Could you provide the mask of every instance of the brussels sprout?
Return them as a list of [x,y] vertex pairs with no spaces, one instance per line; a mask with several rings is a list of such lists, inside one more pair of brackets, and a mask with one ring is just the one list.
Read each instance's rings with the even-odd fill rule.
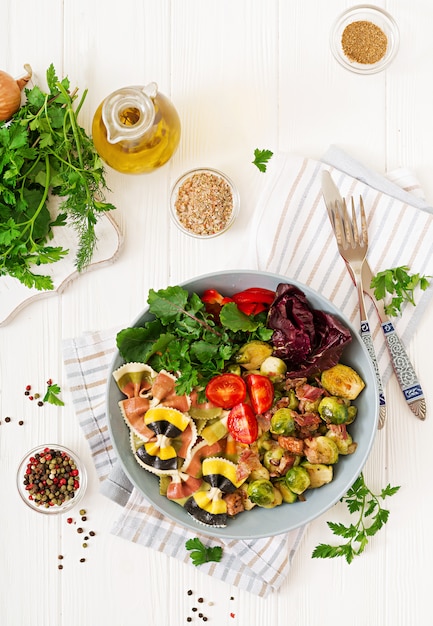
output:
[[272,508],[282,503],[282,493],[268,480],[260,479],[249,483],[247,491],[248,496],[251,501],[259,506],[266,508]]
[[289,399],[289,401],[286,407],[286,408],[290,409],[295,410],[298,408],[299,404],[299,399],[297,398],[295,390],[292,387],[285,396]]
[[235,362],[247,370],[254,370],[260,367],[264,360],[272,354],[273,349],[271,345],[265,342],[258,340],[254,340],[243,345],[234,357]]
[[263,458],[263,464],[267,470],[274,470],[276,465],[278,465],[282,458],[284,453],[284,451],[280,446],[276,445],[273,449],[266,451]]
[[243,492],[243,501],[244,509],[247,511],[251,510],[255,505],[256,507],[255,503],[252,502],[248,496],[248,483],[243,483],[239,488],[239,490]]
[[269,480],[270,476],[268,469],[262,465],[261,467],[256,469],[252,470],[249,477],[251,481],[255,480],[266,479],[264,480]]
[[311,482],[308,471],[300,465],[290,468],[285,476],[285,481],[288,488],[296,494],[301,494],[309,487]]
[[275,481],[274,486],[281,492],[283,501],[287,503],[292,503],[297,500],[297,496],[287,485],[285,481],[285,477]]
[[294,412],[290,409],[286,408],[282,408],[277,410],[274,414],[271,419],[270,427],[270,431],[275,434],[281,435],[288,436],[294,433],[295,429]]
[[287,370],[287,366],[283,360],[277,357],[269,356],[262,363],[260,367],[260,373],[266,376],[274,383],[282,382],[284,380],[285,374]]
[[321,377],[321,384],[330,394],[351,400],[355,399],[364,388],[365,384],[364,382],[357,372],[350,367],[342,364],[338,364],[333,367],[322,372]]
[[321,399],[320,397],[313,401],[307,400],[306,400],[303,405],[303,413],[317,413],[319,409],[319,407],[322,397]]
[[259,455],[261,455],[268,450],[272,449],[276,444],[275,440],[272,439],[269,431],[266,431],[260,436],[254,444],[257,448]]
[[310,488],[317,488],[322,486],[332,481],[333,477],[333,469],[332,465],[327,465],[319,463],[318,464],[314,464],[307,462],[303,462],[302,465],[307,471],[309,475],[310,479]]
[[349,414],[348,405],[343,398],[339,398],[334,396],[325,396],[320,402],[318,409],[321,418],[327,423],[338,424],[336,425],[349,423],[354,420]]
[[317,436],[319,437],[308,438],[304,440],[304,453],[308,462],[315,464],[319,463],[326,464],[334,464],[338,462],[339,453],[338,452],[338,448],[335,442],[331,439],[325,436]]
[[353,440],[349,433],[340,433],[333,430],[329,430],[326,434],[326,437],[334,441],[338,449],[339,454],[344,455],[352,454],[356,450],[357,444]]

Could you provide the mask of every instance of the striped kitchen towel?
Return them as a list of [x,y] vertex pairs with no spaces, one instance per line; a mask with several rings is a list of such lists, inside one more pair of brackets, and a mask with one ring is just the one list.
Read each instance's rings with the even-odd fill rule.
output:
[[[110,439],[105,408],[105,394],[108,371],[115,349],[116,330],[102,332],[89,332],[78,338],[64,340],[63,355],[68,386],[77,417],[90,446],[103,493],[123,506],[123,510],[112,531],[116,535],[149,548],[155,549],[189,564],[191,560],[184,543],[190,538],[199,537],[207,546],[210,539],[198,532],[193,533],[170,520],[157,511],[131,484],[116,461],[116,456]],[[212,539],[210,544],[223,546],[223,557],[220,563],[207,563],[200,566],[200,571],[250,592],[264,597],[281,586],[286,577],[305,528],[300,528],[287,534],[268,538],[246,541]]]

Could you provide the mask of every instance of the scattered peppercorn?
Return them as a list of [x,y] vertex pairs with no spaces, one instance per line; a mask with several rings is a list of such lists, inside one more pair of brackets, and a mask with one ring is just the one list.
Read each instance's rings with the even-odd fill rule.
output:
[[42,406],[44,405],[43,401],[38,401],[37,405],[41,407]]
[[203,603],[204,601],[205,600],[201,597],[199,597],[198,600],[199,603]]
[[203,618],[203,614],[202,613],[198,613],[198,617],[201,618]]
[[193,607],[192,610],[194,612],[196,612],[198,610],[197,607]]
[[26,387],[26,391],[30,391],[31,389],[31,385],[27,385]]
[[93,537],[94,535],[95,537],[95,532],[93,531],[91,531],[90,530],[89,535]]
[[80,534],[84,532],[83,528],[79,527],[78,529],[77,527],[77,533],[81,533]]
[[36,399],[40,398],[40,394],[39,393],[35,393],[34,396],[35,400]]
[[61,564],[59,564],[58,567],[59,570],[62,570],[63,569],[63,565]]
[[187,622],[192,622],[192,618],[191,617],[187,617],[187,621],[186,619]]
[[82,521],[86,521],[87,519],[87,517],[86,516],[82,516],[81,519]]
[[194,592],[190,589],[191,590],[188,590],[187,594],[190,595],[194,594],[192,593]]
[[62,560],[64,558],[63,555],[59,554],[58,557],[59,560]]
[[81,563],[85,562],[86,559],[85,558],[81,558],[80,560],[80,564]]
[[9,423],[11,420],[11,418],[10,417],[6,417],[5,420],[5,422]]
[[87,548],[88,546],[88,545],[85,541],[82,545],[83,548]]
[[24,423],[23,419],[22,421],[21,419],[18,423],[19,425],[23,425]]
[[86,510],[84,509],[80,509],[79,513],[81,516],[86,514]]
[[73,518],[69,517],[70,518],[66,518],[68,519],[66,520],[68,524],[72,524],[73,520]]
[[90,538],[86,535],[85,537],[84,537],[85,542],[86,541]]
[[205,616],[203,616],[203,621],[207,621],[209,619]]
[[29,396],[30,394],[30,392],[26,390],[24,393],[24,395]]

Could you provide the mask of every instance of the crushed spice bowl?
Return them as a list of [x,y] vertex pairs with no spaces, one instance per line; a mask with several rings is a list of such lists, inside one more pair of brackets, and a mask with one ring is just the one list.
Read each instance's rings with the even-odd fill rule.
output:
[[76,453],[63,445],[55,444],[42,444],[32,449],[22,458],[17,471],[17,486],[19,494],[26,505],[35,511],[49,515],[63,513],[70,510],[82,500],[87,486],[87,473],[84,465]]
[[196,168],[187,172],[177,179],[172,188],[170,200],[170,213],[172,220],[183,234],[200,239],[208,239],[221,235],[231,227],[239,213],[240,207],[240,199],[238,191],[230,178],[217,169],[209,168]]
[[385,70],[391,63],[397,54],[399,45],[399,29],[393,17],[383,9],[370,5],[357,5],[347,10],[338,17],[331,30],[330,39],[330,45],[332,53],[341,66],[353,72],[360,74],[373,74]]

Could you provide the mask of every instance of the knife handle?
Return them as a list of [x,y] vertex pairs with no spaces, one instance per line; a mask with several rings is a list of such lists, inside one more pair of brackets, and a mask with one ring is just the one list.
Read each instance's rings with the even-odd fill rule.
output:
[[389,320],[381,324],[391,358],[394,371],[407,403],[413,412],[421,419],[425,419],[426,415],[425,403],[423,391],[419,382],[417,376],[404,347],[391,321]]
[[375,351],[372,337],[368,320],[361,320],[360,327],[361,328],[360,333],[362,341],[366,347],[373,365],[376,377],[379,393],[379,430],[383,427],[386,415],[386,404],[384,392]]

